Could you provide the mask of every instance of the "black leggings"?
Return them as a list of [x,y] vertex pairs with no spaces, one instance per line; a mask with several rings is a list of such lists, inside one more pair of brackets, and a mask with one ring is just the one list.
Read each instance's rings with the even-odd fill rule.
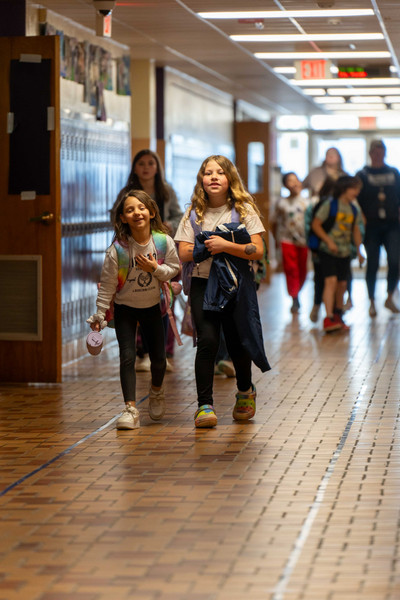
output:
[[190,296],[192,313],[197,333],[197,349],[195,361],[195,374],[199,407],[205,404],[213,404],[213,386],[215,358],[219,349],[221,326],[223,330],[229,355],[235,367],[238,391],[246,392],[251,386],[251,358],[240,342],[233,316],[233,306],[229,303],[222,312],[203,310],[203,303],[205,291],[207,284],[207,279],[192,277]]
[[148,343],[151,366],[151,380],[153,386],[158,387],[162,385],[166,367],[166,360],[164,334],[164,328],[159,304],[149,308],[134,308],[124,305],[114,304],[114,313],[115,330],[119,346],[120,360],[120,377],[123,396],[125,402],[136,400],[136,374],[135,370],[136,352],[136,339],[137,323],[139,323]]

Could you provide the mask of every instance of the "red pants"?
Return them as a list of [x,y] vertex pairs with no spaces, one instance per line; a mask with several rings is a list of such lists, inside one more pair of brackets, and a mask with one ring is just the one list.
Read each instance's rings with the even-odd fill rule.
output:
[[286,277],[287,287],[289,295],[293,298],[297,297],[305,281],[307,273],[307,267],[308,247],[299,247],[288,242],[281,242],[283,270]]

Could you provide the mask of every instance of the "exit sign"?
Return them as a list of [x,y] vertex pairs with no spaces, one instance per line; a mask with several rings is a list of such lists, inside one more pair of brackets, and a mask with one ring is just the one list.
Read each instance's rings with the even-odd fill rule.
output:
[[304,60],[295,62],[296,72],[295,78],[304,80],[323,79],[331,78],[332,76],[330,69],[331,65],[330,61],[321,59],[317,60]]

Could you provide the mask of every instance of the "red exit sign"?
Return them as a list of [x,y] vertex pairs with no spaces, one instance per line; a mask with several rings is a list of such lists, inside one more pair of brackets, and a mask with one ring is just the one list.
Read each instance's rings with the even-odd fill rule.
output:
[[315,79],[322,79],[331,78],[330,65],[330,61],[321,59],[317,60],[304,60],[295,62],[296,70],[296,79],[310,80]]

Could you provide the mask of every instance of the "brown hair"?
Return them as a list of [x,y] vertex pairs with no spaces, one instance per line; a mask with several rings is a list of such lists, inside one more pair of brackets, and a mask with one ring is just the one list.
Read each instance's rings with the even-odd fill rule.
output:
[[120,242],[127,242],[130,236],[132,238],[130,228],[128,224],[122,222],[120,217],[123,213],[125,202],[128,197],[135,197],[149,210],[150,214],[154,215],[150,220],[150,227],[151,231],[167,233],[167,229],[162,222],[157,204],[147,193],[142,190],[135,190],[125,186],[119,193],[116,201],[114,205],[113,216],[114,236],[113,241],[116,240]]

